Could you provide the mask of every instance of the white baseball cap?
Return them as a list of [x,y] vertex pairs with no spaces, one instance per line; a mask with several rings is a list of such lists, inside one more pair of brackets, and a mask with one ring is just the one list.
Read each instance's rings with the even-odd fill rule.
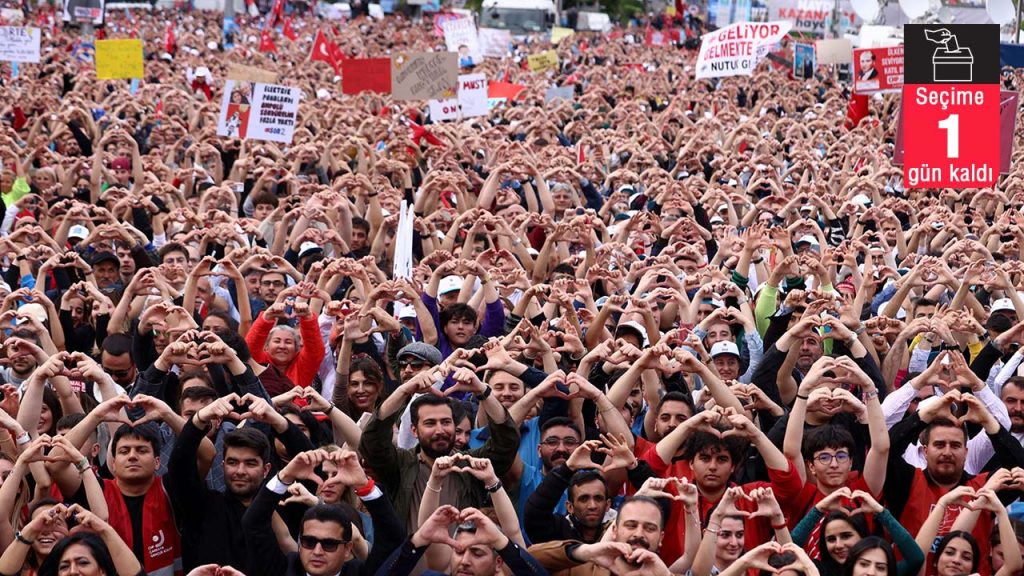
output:
[[712,347],[710,354],[712,358],[722,355],[730,354],[739,357],[739,350],[736,344],[730,341],[724,340],[715,343]]
[[82,240],[88,237],[89,233],[88,228],[82,225],[74,225],[70,227],[67,238],[76,238]]
[[438,295],[444,294],[461,289],[463,284],[463,278],[457,275],[445,276],[440,282],[438,290]]
[[323,251],[322,247],[314,242],[307,241],[302,243],[299,250],[298,257],[300,258],[315,251]]
[[1012,301],[1008,298],[1001,298],[994,301],[992,307],[991,312],[1006,311],[1015,311]]

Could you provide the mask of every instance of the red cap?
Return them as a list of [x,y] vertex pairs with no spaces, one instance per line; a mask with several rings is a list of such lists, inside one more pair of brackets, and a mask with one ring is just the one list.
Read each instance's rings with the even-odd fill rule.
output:
[[130,158],[124,157],[119,157],[114,159],[111,163],[111,169],[116,170],[132,170],[132,162]]

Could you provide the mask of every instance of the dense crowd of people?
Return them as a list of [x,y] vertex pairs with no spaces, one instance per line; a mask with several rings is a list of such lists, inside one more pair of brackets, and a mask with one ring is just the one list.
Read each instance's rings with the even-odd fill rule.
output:
[[[98,80],[76,29],[45,26],[40,64],[0,65],[2,359],[0,363],[0,574],[37,576],[533,575],[1013,576],[1024,568],[1009,506],[1024,492],[1024,163],[1014,162],[992,190],[906,189],[893,158],[900,95],[874,96],[865,118],[848,118],[849,88],[829,66],[805,81],[785,69],[786,44],[751,76],[695,81],[695,45],[647,46],[642,26],[576,35],[553,46],[542,38],[513,42],[505,58],[488,58],[473,70],[525,88],[478,119],[432,123],[425,102],[401,102],[379,94],[343,95],[334,67],[308,57],[316,33],[327,34],[345,58],[386,56],[396,50],[444,50],[431,22],[358,17],[344,24],[294,15],[295,41],[274,32],[275,52],[260,52],[260,21],[241,14],[235,47],[224,49],[219,13],[110,12],[103,32],[107,38],[142,37],[147,50],[142,81]],[[287,145],[215,135],[226,68],[233,63],[260,67],[304,92],[293,141]],[[525,56],[551,48],[559,52],[558,70],[529,72]],[[544,101],[550,86],[572,86],[573,99]],[[405,205],[414,208],[411,237],[399,230]],[[1010,68],[1003,82],[1015,90],[1024,78]]]

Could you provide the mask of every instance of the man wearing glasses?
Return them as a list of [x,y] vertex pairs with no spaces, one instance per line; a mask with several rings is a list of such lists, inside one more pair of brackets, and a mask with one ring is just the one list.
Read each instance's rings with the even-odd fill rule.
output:
[[[261,489],[242,519],[242,526],[250,553],[249,576],[358,576],[374,574],[390,553],[402,544],[406,533],[389,499],[361,467],[357,454],[349,451],[329,452],[319,449],[300,453],[293,459]],[[301,481],[313,489],[320,481],[315,470],[330,460],[338,469],[328,481],[337,482],[354,493],[362,502],[370,516],[373,524],[374,543],[364,561],[353,554],[354,522],[359,521],[359,514],[348,504],[317,504],[307,509],[302,519],[297,552],[282,553],[272,525],[272,516],[289,493],[289,487]]]

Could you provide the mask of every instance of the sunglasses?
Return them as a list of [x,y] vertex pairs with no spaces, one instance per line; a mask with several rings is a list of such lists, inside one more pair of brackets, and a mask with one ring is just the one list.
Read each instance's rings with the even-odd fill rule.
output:
[[303,535],[299,537],[299,543],[302,548],[309,550],[314,550],[318,544],[320,545],[324,552],[332,553],[336,551],[340,545],[347,542],[341,540],[328,538],[322,539],[311,536]]
[[403,368],[409,366],[416,368],[421,368],[427,365],[427,363],[421,360],[399,360],[398,363],[399,368]]

